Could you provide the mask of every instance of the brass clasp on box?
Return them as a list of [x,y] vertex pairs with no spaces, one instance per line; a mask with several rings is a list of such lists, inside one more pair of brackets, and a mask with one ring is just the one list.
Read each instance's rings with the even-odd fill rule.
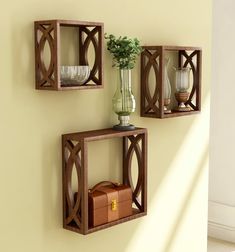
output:
[[111,201],[111,209],[112,211],[116,211],[117,209],[117,200],[115,199]]

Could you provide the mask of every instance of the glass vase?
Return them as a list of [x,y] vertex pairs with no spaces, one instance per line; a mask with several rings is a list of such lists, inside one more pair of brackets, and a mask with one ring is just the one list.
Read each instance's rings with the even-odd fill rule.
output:
[[120,122],[119,124],[114,126],[113,128],[117,130],[131,130],[135,129],[135,126],[129,123],[130,115],[132,113],[135,111],[136,105],[135,99],[132,92],[131,85],[131,70],[129,69],[119,69],[119,79],[117,89],[112,100],[113,110],[118,116],[118,118]]
[[175,97],[178,102],[178,106],[175,110],[184,112],[185,111],[189,111],[192,109],[187,105],[184,104],[188,101],[188,100],[190,93],[189,94],[190,82],[190,72],[191,68],[185,68],[181,67],[183,68],[175,68],[175,86],[176,90]]
[[169,58],[165,58],[164,71],[164,83],[163,87],[164,97],[164,113],[171,113],[171,110],[166,107],[170,104],[171,94],[171,85],[169,79],[167,70],[170,59]]

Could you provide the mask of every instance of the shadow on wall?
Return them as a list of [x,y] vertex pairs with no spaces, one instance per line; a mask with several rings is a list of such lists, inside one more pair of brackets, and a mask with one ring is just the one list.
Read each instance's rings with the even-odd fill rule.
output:
[[[138,114],[133,117],[139,122],[137,125],[143,124],[143,127],[148,124],[149,134],[149,163],[148,167],[149,201],[148,216],[144,218],[126,223],[85,237],[62,229],[61,158],[61,153],[60,149],[61,143],[58,131],[53,136],[46,132],[42,134],[41,152],[42,162],[42,206],[44,235],[46,240],[58,235],[61,243],[70,243],[67,248],[73,251],[79,245],[81,251],[91,251],[95,250],[110,251],[109,247],[115,236],[115,242],[119,246],[111,248],[113,252],[132,251],[140,251],[147,247],[146,242],[152,245],[157,236],[159,247],[158,252],[165,252],[170,251],[175,236],[189,204],[191,195],[196,187],[204,168],[203,164],[207,155],[207,140],[202,137],[202,141],[199,146],[195,146],[194,142],[198,142],[197,135],[200,126],[201,115],[190,117],[161,120],[148,119],[138,118]],[[43,93],[43,96],[34,90],[34,72],[30,66],[34,64],[33,34],[32,25],[30,22],[25,28],[24,34],[31,34],[26,43],[22,36],[22,30],[12,33],[14,44],[12,55],[12,59],[13,63],[12,68],[12,91],[17,98],[21,99],[20,95],[24,92],[30,92],[34,93],[34,98],[39,96],[39,103],[44,99],[55,99],[59,96],[69,96],[69,93]],[[169,210],[169,206],[172,206],[172,202],[176,203],[176,207]],[[107,240],[105,244],[98,242],[103,239]],[[15,73],[14,69],[21,67],[21,70]],[[175,126],[174,132],[172,132],[172,122]],[[197,157],[190,157],[193,153]],[[33,102],[31,97],[28,102]],[[19,82],[19,86],[14,84]],[[174,191],[175,187],[179,191]],[[200,152],[205,149],[204,153]],[[181,184],[182,188],[178,188]],[[89,240],[89,248],[87,243]]]
[[14,17],[11,24],[11,43],[12,41],[11,50],[11,72],[12,82],[11,80],[12,88],[12,92],[15,92],[22,97],[22,92],[26,92],[30,90],[34,85],[35,81],[35,74],[34,47],[34,38],[33,21],[29,22],[26,20],[24,24],[20,23],[23,22],[18,20]]
[[[138,229],[130,241],[129,245],[125,251],[142,251],[147,248],[148,244],[155,244],[156,246],[154,251],[161,252],[175,251],[172,248],[178,232],[185,219],[186,213],[193,199],[192,195],[197,192],[200,187],[197,187],[201,181],[203,175],[207,172],[208,152],[208,124],[204,122],[209,119],[209,96],[203,105],[203,111],[199,116],[195,116],[194,120],[183,128],[184,136],[174,137],[174,147],[158,145],[161,150],[156,150],[152,153],[153,157],[149,157],[150,161],[148,167],[149,181],[149,198],[148,217]],[[207,207],[206,194],[201,205],[195,205],[199,212],[202,208],[202,213],[206,211]],[[163,137],[171,138],[168,130],[168,136]],[[167,157],[163,155],[167,150]],[[157,161],[151,163],[152,159]],[[151,128],[148,133],[151,135]],[[200,218],[199,222],[204,223]],[[206,222],[205,224],[205,230],[207,229]],[[157,155],[162,158],[157,159]],[[148,251],[152,251],[150,246]],[[174,149],[178,146],[177,151]],[[149,142],[149,150],[151,145]],[[175,125],[177,125],[176,120]]]
[[[208,146],[207,132],[203,129],[205,118],[210,113],[204,112],[200,115],[192,117],[160,120],[138,118],[137,120],[144,126],[151,122],[148,126],[149,130],[148,185],[149,199],[148,216],[86,236],[79,235],[62,229],[62,195],[61,152],[60,127],[51,134],[53,130],[41,132],[40,155],[42,174],[42,203],[41,207],[43,227],[43,237],[45,242],[51,243],[51,251],[53,251],[53,242],[61,244],[60,251],[84,251],[106,251],[119,252],[144,251],[153,252],[150,247],[148,251],[146,247],[156,244],[154,251],[161,252],[173,251],[172,246],[187,209],[190,204],[190,200],[205,168],[204,164],[207,158]],[[34,82],[33,60],[32,53],[34,56],[32,23],[26,25],[25,30],[14,31],[12,39],[14,43],[12,54],[12,90],[21,103],[26,103],[30,106],[33,102],[37,102],[38,106],[35,112],[47,112],[49,119],[48,108],[39,106],[44,100],[55,99],[59,96],[72,96],[77,99],[77,96],[67,93],[52,93],[44,91],[43,96],[37,94],[32,86]],[[25,101],[21,100],[22,92],[28,92],[29,100]],[[209,98],[203,106],[203,110],[209,109]],[[175,123],[175,130],[173,133],[171,123]],[[170,140],[174,134],[173,144]],[[47,124],[40,127],[46,128]],[[14,72],[17,67],[18,71]]]
[[176,237],[178,230],[181,225],[181,221],[182,221],[187,211],[190,204],[190,200],[191,200],[193,195],[204,172],[205,166],[208,160],[208,150],[209,146],[207,145],[206,144],[204,153],[202,157],[201,156],[201,161],[198,169],[194,175],[193,180],[190,187],[189,187],[187,192],[184,197],[184,201],[180,208],[180,209],[176,218],[175,217],[175,222],[172,226],[170,233],[169,231],[169,236],[166,241],[164,249],[161,251],[167,252],[174,251],[172,250],[171,250],[173,242]]
[[[204,120],[207,115],[206,111],[199,115],[194,117],[193,121],[189,118],[184,125],[180,125],[184,138],[180,135],[174,138],[174,146],[167,148],[167,143],[164,147],[160,144],[159,149],[151,150],[151,137],[153,129],[149,127],[149,161],[148,169],[149,201],[148,214],[146,217],[119,225],[90,235],[84,236],[71,232],[62,229],[62,187],[60,139],[56,138],[52,135],[44,136],[45,142],[43,141],[41,146],[43,146],[42,155],[44,159],[42,164],[43,180],[42,188],[43,192],[43,205],[42,205],[45,239],[50,239],[58,236],[61,244],[66,243],[66,248],[75,251],[76,246],[79,246],[79,251],[110,251],[110,245],[115,236],[115,244],[118,244],[112,248],[113,252],[147,251],[152,252],[151,248],[158,240],[154,251],[161,252],[167,252],[174,251],[172,248],[173,244],[186,213],[190,203],[191,198],[195,191],[203,173],[205,172],[208,152],[208,145],[207,132],[204,128]],[[163,140],[159,139],[160,142],[170,138],[170,132],[165,132],[165,136],[161,134]],[[209,101],[207,100],[204,106],[205,110],[209,109]],[[181,123],[180,118],[174,119],[176,125]],[[167,156],[163,156],[167,149]],[[102,243],[103,239],[108,242]],[[175,147],[178,146],[177,152]]]

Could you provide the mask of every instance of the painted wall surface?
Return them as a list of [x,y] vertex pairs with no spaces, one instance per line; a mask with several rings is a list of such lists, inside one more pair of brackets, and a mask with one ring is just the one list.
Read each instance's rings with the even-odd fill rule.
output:
[[[0,251],[9,252],[53,252],[78,252],[108,251],[117,252],[187,252],[206,252],[207,234],[207,212],[209,109],[210,60],[211,38],[211,1],[197,0],[199,1],[187,0],[173,1],[165,0],[127,1],[121,0],[113,2],[106,0],[95,1],[75,0],[60,1],[30,0],[12,1],[4,1],[1,11],[0,65],[1,69],[0,109],[1,113],[0,134],[0,197],[1,201],[0,214]],[[105,75],[104,81],[105,88],[101,90],[91,90],[58,92],[52,91],[37,91],[34,87],[34,51],[33,20],[56,19],[99,21],[105,22],[105,32],[139,38],[143,45],[178,45],[201,46],[203,50],[202,95],[202,113],[198,115],[163,120],[157,119],[141,118],[139,109],[140,95],[140,66],[138,62],[132,76],[133,88],[137,103],[137,109],[131,118],[135,125],[148,128],[149,135],[148,150],[148,216],[86,236],[67,231],[62,228],[62,201],[61,134],[65,133],[104,128],[118,122],[111,109],[111,99],[116,87],[116,70],[111,68],[111,56],[105,51],[104,63]],[[91,161],[90,184],[99,179],[117,177],[119,173],[108,167],[121,154],[118,152],[119,142],[95,143],[91,148]]]
[[211,132],[210,167],[209,206],[209,235],[225,239],[235,242],[235,195],[234,197],[235,185],[234,153],[235,145],[235,121],[231,112],[235,89],[234,62],[235,53],[232,49],[228,55],[227,50],[233,47],[235,40],[235,36],[232,31],[234,29],[235,21],[233,10],[235,7],[235,2],[231,0],[215,0],[213,3],[213,29],[212,80],[213,86],[211,104]]

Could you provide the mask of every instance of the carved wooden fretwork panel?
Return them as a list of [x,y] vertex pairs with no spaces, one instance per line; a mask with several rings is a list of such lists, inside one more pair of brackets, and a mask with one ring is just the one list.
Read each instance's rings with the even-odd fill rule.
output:
[[[52,88],[56,88],[55,71],[56,64],[57,60],[56,61],[55,46],[55,31],[56,27],[54,23],[50,23],[52,24],[36,24],[35,27],[35,39],[36,73],[36,84],[38,88],[44,88],[42,87]],[[45,53],[47,53],[47,61],[50,63],[48,64],[45,63],[46,60],[44,56]],[[46,44],[49,51],[45,52],[46,48]]]
[[[194,114],[200,112],[201,108],[201,63],[202,59],[201,55],[202,53],[201,48],[197,47],[168,46],[143,46],[143,50],[141,54],[141,116],[145,117],[162,118],[176,117],[178,116]],[[173,63],[175,60],[175,56],[177,59],[174,68],[183,67],[187,67],[191,68],[191,91],[189,88],[189,95],[186,102],[183,103],[189,108],[187,111],[180,111],[176,109],[177,101],[173,92],[175,89],[174,78],[171,78],[171,96],[167,98],[164,98],[164,83],[166,71],[165,70],[165,60],[172,51]],[[165,112],[164,107],[164,103],[168,102],[167,99],[170,102],[166,105],[171,108]],[[173,66],[167,71],[173,71]],[[154,77],[150,76],[153,72]]]

